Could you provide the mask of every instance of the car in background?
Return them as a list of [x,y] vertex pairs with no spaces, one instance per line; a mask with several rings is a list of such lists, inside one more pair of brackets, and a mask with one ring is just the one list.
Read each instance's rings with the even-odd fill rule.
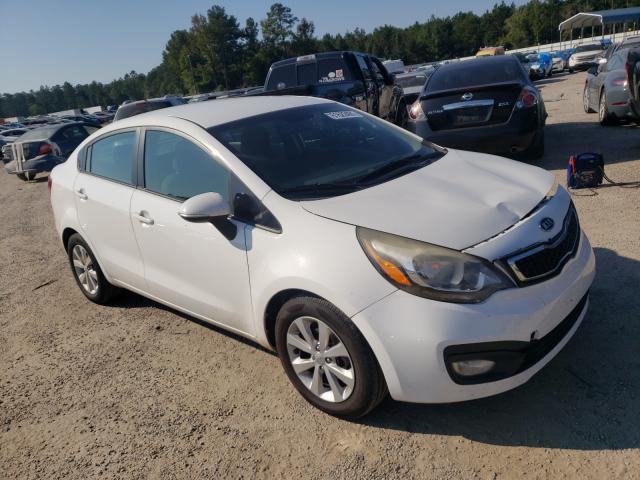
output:
[[572,73],[577,70],[586,70],[597,63],[597,57],[602,54],[607,47],[601,43],[590,43],[581,45],[575,48],[575,52],[569,57],[569,72]]
[[425,139],[443,146],[489,153],[513,155],[528,158],[538,158],[544,154],[544,128],[547,115],[542,97],[516,57],[511,55],[481,58],[440,66],[429,78],[419,96],[410,109],[407,128]]
[[11,128],[0,131],[0,136],[6,143],[10,143],[14,141],[19,137],[28,131],[30,129],[24,128]]
[[568,68],[568,56],[560,52],[554,52],[551,54],[552,62],[552,72],[556,73],[560,73]]
[[408,103],[404,100],[402,88],[395,83],[394,76],[388,72],[380,59],[367,53],[348,51],[332,51],[312,54],[281,60],[272,64],[267,75],[263,92],[256,95],[304,95],[325,98],[347,104],[401,126],[406,125]]
[[[275,350],[291,384],[309,404],[338,417],[362,417],[390,394],[394,399],[407,402],[448,403],[495,395],[524,384],[558,354],[578,329],[588,310],[589,289],[595,276],[595,256],[567,191],[544,169],[492,156],[440,148],[380,119],[337,102],[306,96],[256,96],[178,106],[117,122],[88,138],[66,163],[55,168],[49,178],[54,224],[78,289],[92,303],[107,304],[124,288]],[[275,379],[253,371],[256,389],[265,390]],[[233,355],[256,355],[241,344]],[[303,419],[309,415],[306,409],[293,407]]]
[[544,52],[532,53],[527,56],[529,63],[528,65],[530,78],[534,80],[548,77],[552,75],[553,66],[551,54]]
[[631,113],[627,71],[627,65],[630,49],[624,48],[616,51],[606,63],[591,67],[588,71],[583,92],[583,106],[586,113],[598,112],[598,118],[601,125],[606,126],[616,124],[618,121],[629,117]]
[[99,119],[94,115],[85,114],[83,115],[63,115],[60,117],[61,119],[73,122],[81,122],[98,127],[100,127],[101,123]]
[[402,88],[404,99],[407,105],[411,105],[418,97],[429,76],[435,71],[436,67],[431,67],[430,69],[414,70],[413,72],[399,75],[395,75],[394,80],[396,84]]
[[518,61],[522,64],[524,68],[528,71],[528,64],[530,63],[528,58],[528,54],[527,54],[520,52],[516,52],[508,54],[511,55],[518,59]]
[[78,145],[99,128],[93,125],[77,122],[70,122],[45,126],[28,131],[12,144],[2,146],[6,173],[15,174],[23,181],[33,180],[38,173],[51,171],[57,165],[65,161]]
[[400,59],[395,59],[393,60],[384,60],[382,63],[390,74],[401,74],[405,73],[405,66],[404,62]]
[[180,105],[186,102],[180,97],[167,96],[162,98],[155,98],[147,100],[131,101],[122,104],[118,109],[113,119],[113,122],[143,113],[173,106]]
[[505,51],[504,47],[500,46],[496,47],[484,47],[478,50],[478,52],[474,55],[477,57],[493,56],[500,55],[504,55]]

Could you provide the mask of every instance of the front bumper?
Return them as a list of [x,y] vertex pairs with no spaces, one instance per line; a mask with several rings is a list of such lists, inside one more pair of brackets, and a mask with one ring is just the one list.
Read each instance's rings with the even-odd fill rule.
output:
[[[595,275],[595,259],[588,239],[582,232],[577,255],[566,264],[560,274],[540,284],[500,291],[481,304],[457,304],[433,301],[398,290],[351,318],[370,344],[383,372],[391,395],[395,400],[422,403],[444,403],[462,401],[494,395],[514,388],[526,382],[558,353],[574,334],[584,317],[588,303],[585,298]],[[453,380],[445,362],[445,348],[497,342],[518,342],[520,348],[534,339],[543,339],[573,313],[576,317],[567,332],[563,332],[531,365],[503,379],[475,384],[461,384]]]

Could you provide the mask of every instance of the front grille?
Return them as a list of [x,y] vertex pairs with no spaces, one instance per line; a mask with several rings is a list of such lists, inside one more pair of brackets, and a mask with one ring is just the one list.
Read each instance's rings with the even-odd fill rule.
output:
[[564,220],[562,231],[548,242],[533,246],[524,251],[505,259],[507,264],[519,282],[527,284],[544,280],[558,274],[562,268],[575,254],[579,245],[580,229],[578,219],[575,209],[571,206]]

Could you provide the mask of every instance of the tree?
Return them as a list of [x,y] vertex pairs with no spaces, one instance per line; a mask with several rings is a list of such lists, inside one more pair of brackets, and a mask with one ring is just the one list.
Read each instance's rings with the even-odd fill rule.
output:
[[311,53],[317,50],[317,45],[318,43],[314,36],[315,28],[313,21],[309,21],[305,18],[302,18],[296,27],[296,31],[293,35],[292,46],[292,53],[295,55],[303,55]]
[[291,9],[280,3],[276,3],[271,6],[266,18],[260,22],[263,36],[263,40],[266,45],[276,50],[280,51],[282,55],[286,55],[288,45],[293,37],[293,28],[298,19],[291,13]]

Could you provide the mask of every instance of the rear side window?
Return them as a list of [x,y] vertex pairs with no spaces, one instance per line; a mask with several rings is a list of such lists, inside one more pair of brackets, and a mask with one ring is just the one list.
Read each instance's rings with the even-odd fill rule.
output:
[[366,81],[370,81],[372,80],[372,76],[370,70],[366,61],[360,54],[356,56],[358,64],[363,74],[364,80]]
[[468,87],[502,82],[519,81],[523,80],[523,71],[519,62],[513,61],[509,61],[491,62],[491,59],[486,59],[471,60],[454,64],[453,67],[448,68],[445,66],[435,71],[431,76],[427,86],[427,91],[434,91],[456,89],[463,89]]
[[60,131],[56,136],[64,140],[69,141],[80,143],[88,136],[87,131],[83,127],[79,126],[73,126]]
[[95,175],[120,182],[129,184],[133,184],[133,167],[135,158],[136,138],[136,132],[130,131],[131,132],[118,133],[99,140],[92,144],[89,150],[86,170]]
[[318,74],[317,82],[324,83],[329,83],[335,81],[351,80],[350,72],[343,58],[326,58],[317,60]]
[[282,89],[296,86],[296,73],[294,64],[289,64],[272,69],[268,79],[267,89],[270,90]]
[[221,194],[224,198],[228,198],[229,172],[206,152],[189,140],[181,136],[165,131],[157,131],[149,130],[145,136],[144,162],[145,188],[150,191],[171,197],[180,200],[185,200],[201,193],[212,192]]

